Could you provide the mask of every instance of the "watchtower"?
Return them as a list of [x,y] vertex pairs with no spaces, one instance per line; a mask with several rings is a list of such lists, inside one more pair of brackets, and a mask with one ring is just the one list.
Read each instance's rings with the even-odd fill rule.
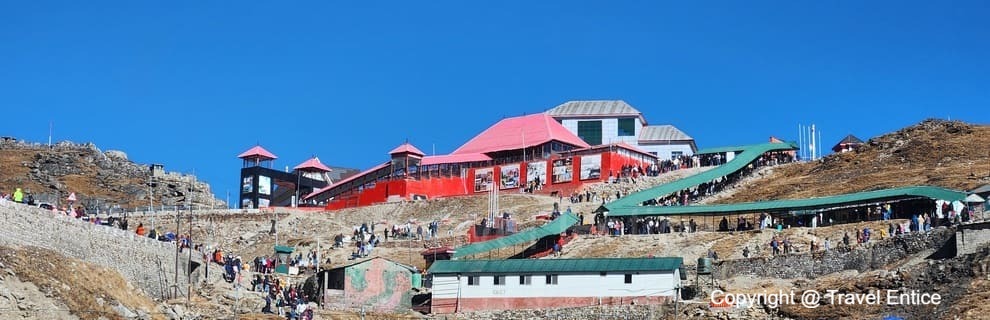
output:
[[264,169],[271,169],[276,156],[259,145],[257,145],[242,153],[237,157],[243,160],[243,164],[240,177],[240,208],[244,209],[248,209],[268,207],[271,201],[272,188],[273,186],[271,177],[263,174]]

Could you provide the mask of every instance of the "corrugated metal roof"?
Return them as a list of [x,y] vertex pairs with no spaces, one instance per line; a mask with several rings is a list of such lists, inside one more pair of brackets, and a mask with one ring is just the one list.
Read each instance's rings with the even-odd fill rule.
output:
[[641,112],[622,100],[588,100],[586,101],[568,101],[549,110],[545,113],[555,117],[578,116],[603,116],[630,115],[641,116]]
[[549,235],[564,233],[570,227],[579,221],[578,217],[572,213],[566,213],[551,222],[535,228],[530,228],[515,234],[487,241],[475,243],[456,248],[453,257],[456,258],[468,256],[518,244],[531,242]]
[[302,198],[307,200],[341,185],[359,178],[371,173],[375,171],[389,166],[392,162],[386,162],[361,172],[353,175],[347,178],[315,191]]
[[685,133],[672,125],[658,125],[656,126],[649,126],[643,127],[638,139],[640,141],[667,141],[688,140],[692,140],[694,139]]
[[539,145],[553,140],[579,147],[588,147],[587,143],[568,130],[550,116],[543,113],[509,118],[501,120],[473,138],[450,154],[487,153],[508,150],[522,149],[526,147]]
[[408,153],[420,156],[426,155],[423,152],[411,144],[406,142],[390,151],[389,153],[390,155],[400,153]]
[[277,159],[277,156],[265,149],[259,145],[257,145],[238,155],[238,158],[243,158],[255,156],[262,158],[273,159]]
[[298,165],[293,168],[294,170],[309,169],[314,169],[325,172],[329,172],[333,170],[320,162],[319,157],[314,157]]
[[683,257],[660,257],[658,258],[600,258],[578,259],[518,259],[496,260],[442,260],[434,262],[428,272],[434,274],[469,273],[507,273],[511,274],[540,273],[582,273],[607,272],[669,271],[676,270],[683,264]]
[[804,199],[766,201],[719,205],[665,206],[636,206],[620,207],[610,210],[609,216],[673,215],[710,215],[775,211],[808,210],[819,209],[864,203],[910,198],[924,197],[951,201],[962,200],[966,197],[966,193],[932,186],[915,186],[911,187],[896,188]]

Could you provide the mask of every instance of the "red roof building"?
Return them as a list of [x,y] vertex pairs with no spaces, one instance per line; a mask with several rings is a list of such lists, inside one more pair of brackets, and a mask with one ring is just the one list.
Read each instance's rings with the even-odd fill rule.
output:
[[332,169],[321,163],[318,157],[314,157],[309,159],[293,168],[295,170],[307,171],[328,172],[332,171]]
[[521,149],[544,144],[548,142],[555,141],[578,148],[590,147],[584,141],[569,131],[549,115],[542,113],[531,115],[504,119],[484,131],[451,153],[454,154],[491,153],[500,151]]
[[257,145],[238,155],[238,158],[244,159],[253,158],[258,158],[272,160],[277,159],[277,156],[265,149],[259,145]]
[[392,155],[406,154],[415,155],[421,157],[426,154],[411,144],[406,142],[390,151],[389,154]]
[[616,143],[610,146],[591,147],[549,115],[542,113],[503,119],[480,133],[448,155],[425,156],[422,151],[407,142],[389,151],[391,160],[353,176],[310,193],[304,199],[307,203],[325,205],[327,209],[362,206],[389,201],[424,199],[484,193],[492,188],[522,190],[535,193],[572,192],[588,182],[603,181],[609,177],[601,173],[620,172],[623,166],[651,164],[657,158],[653,155],[627,143]]

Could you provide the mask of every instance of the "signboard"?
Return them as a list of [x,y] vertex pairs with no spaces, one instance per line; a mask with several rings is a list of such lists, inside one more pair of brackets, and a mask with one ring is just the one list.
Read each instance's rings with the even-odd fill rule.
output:
[[520,165],[504,165],[499,167],[500,169],[500,189],[505,189],[518,188],[520,185]]
[[562,159],[553,160],[553,183],[561,183],[568,182],[572,181],[573,170],[572,161],[571,157]]
[[474,186],[474,192],[485,192],[489,191],[494,181],[493,168],[485,168],[483,169],[475,169]]
[[268,199],[258,199],[259,203],[258,204],[258,208],[266,208],[270,206],[270,200]]
[[258,190],[259,194],[266,195],[270,195],[271,193],[270,186],[271,188],[271,178],[266,176],[259,176]]
[[527,180],[529,183],[533,183],[537,185],[541,185],[547,183],[547,163],[544,161],[539,161],[537,162],[531,162],[527,163]]
[[602,157],[600,153],[599,155],[590,155],[581,157],[580,172],[580,180],[599,179],[601,176],[601,161]]
[[244,209],[253,209],[253,201],[250,199],[243,199],[242,201],[241,208]]
[[244,177],[242,183],[242,193],[249,193],[253,192],[253,181],[252,177]]

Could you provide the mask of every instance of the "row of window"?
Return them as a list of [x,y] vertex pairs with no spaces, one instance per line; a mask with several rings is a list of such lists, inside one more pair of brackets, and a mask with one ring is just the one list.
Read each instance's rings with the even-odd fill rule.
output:
[[[507,284],[507,275],[496,275],[492,276],[494,285],[499,286],[503,286]],[[558,285],[558,275],[554,274],[545,275],[545,284],[550,285]],[[532,275],[520,275],[518,277],[519,285],[532,285]],[[481,282],[481,276],[468,276],[468,286],[479,286]],[[632,274],[624,274],[624,283],[628,284],[632,284]],[[601,275],[602,277],[606,276],[606,273],[602,272]]]

